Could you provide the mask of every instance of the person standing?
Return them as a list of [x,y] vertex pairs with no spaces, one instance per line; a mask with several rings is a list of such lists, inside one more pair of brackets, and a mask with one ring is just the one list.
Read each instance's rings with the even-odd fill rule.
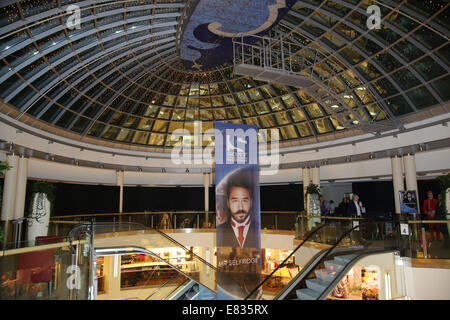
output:
[[[435,217],[438,204],[438,200],[434,198],[433,193],[430,189],[427,193],[427,198],[423,203],[423,211],[427,216],[429,221],[430,220],[435,220]],[[440,225],[436,223],[429,223],[429,228],[431,235],[432,233],[433,240],[437,240],[436,241],[440,240]]]
[[356,194],[354,194],[352,200],[349,204],[347,213],[349,217],[350,216],[362,217],[362,213],[361,202],[359,202],[359,196]]
[[321,195],[320,200],[320,206],[321,216],[326,216],[326,206],[324,198]]
[[349,200],[347,197],[344,197],[342,201],[339,205],[336,211],[337,211],[338,215],[343,217],[347,216]]
[[335,205],[333,200],[330,200],[328,209],[331,216],[333,216],[335,212]]

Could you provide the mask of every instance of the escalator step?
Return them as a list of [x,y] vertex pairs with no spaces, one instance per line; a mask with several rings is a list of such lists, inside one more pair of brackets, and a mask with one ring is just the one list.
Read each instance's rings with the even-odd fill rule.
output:
[[319,270],[315,270],[315,273],[316,277],[324,282],[330,282],[334,279],[335,275],[335,273],[333,273],[326,269],[317,269]]
[[315,291],[308,288],[304,288],[306,289],[302,289],[296,290],[296,294],[299,300],[317,300],[318,296],[319,298],[320,293]]
[[338,256],[334,257],[334,260],[339,263],[342,264],[347,264],[352,260],[358,256],[354,254],[348,254],[350,255],[346,255]]
[[329,261],[325,261],[325,265],[327,269],[328,270],[332,272],[337,272],[343,269],[344,267],[344,265],[340,263],[333,260]]
[[306,283],[308,288],[321,293],[327,288],[328,284],[325,282],[321,280],[316,278],[317,279],[310,279],[306,280]]

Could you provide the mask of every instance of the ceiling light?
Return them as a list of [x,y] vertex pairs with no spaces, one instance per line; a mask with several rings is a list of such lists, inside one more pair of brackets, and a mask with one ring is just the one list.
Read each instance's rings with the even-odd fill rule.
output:
[[355,90],[361,91],[365,91],[367,89],[363,87],[359,87]]
[[9,46],[7,46],[3,49],[6,50],[7,50],[11,47]]
[[332,108],[336,109],[340,107],[337,105],[332,105],[331,108]]
[[352,123],[356,125],[360,123],[359,122],[358,120],[354,120]]

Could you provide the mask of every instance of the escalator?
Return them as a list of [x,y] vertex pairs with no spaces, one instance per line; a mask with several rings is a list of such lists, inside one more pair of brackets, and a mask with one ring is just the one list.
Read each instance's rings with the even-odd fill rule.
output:
[[[255,293],[261,287],[273,280],[280,268],[299,268],[300,272],[287,283],[281,284],[278,291],[270,298],[276,300],[320,300],[327,299],[331,293],[357,262],[366,257],[373,255],[399,252],[398,238],[394,235],[390,238],[380,237],[379,222],[368,221],[354,226],[344,225],[335,222],[322,224],[312,230],[284,262],[267,277],[245,299],[255,299]],[[293,266],[286,262],[294,255],[298,257],[304,256],[308,251],[307,244],[315,241],[328,244],[327,248],[323,246],[302,265],[297,264]]]
[[[151,229],[139,224],[133,223],[123,223],[119,224],[105,223],[95,223],[92,228],[94,232],[94,244],[96,256],[134,255],[138,254],[150,257],[161,265],[174,271],[174,275],[162,284],[145,299],[152,300],[199,299],[208,300],[215,299],[216,295],[216,267],[212,265],[178,242],[164,233],[156,229]],[[176,248],[176,251],[180,253],[179,257],[167,257],[155,252],[159,248]],[[156,278],[155,272],[151,272],[147,282]],[[74,228],[70,234],[76,234],[78,228]]]

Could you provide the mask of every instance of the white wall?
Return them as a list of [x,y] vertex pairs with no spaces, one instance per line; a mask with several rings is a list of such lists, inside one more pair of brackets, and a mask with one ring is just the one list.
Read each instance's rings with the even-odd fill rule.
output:
[[450,300],[450,269],[436,268],[420,268],[408,266],[405,266],[405,276],[406,294],[408,298],[419,300]]

